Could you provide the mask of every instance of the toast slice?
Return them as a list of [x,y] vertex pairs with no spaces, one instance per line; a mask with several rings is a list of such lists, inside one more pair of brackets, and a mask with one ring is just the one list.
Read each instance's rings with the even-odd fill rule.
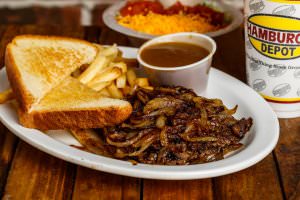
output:
[[129,102],[117,99],[113,99],[104,97],[97,92],[80,83],[77,79],[68,76],[63,82],[42,98],[39,103],[33,106],[30,113],[25,112],[20,108],[19,113],[20,123],[24,126],[30,128],[34,128],[42,130],[65,129],[88,128],[100,128],[106,126],[114,125],[120,123],[129,117],[132,111],[132,108]]
[[29,112],[34,104],[38,104],[41,98],[42,98],[75,70],[84,64],[87,64],[93,61],[97,53],[97,48],[92,44],[83,40],[61,37],[29,35],[22,35],[14,38],[12,42],[6,48],[5,62],[9,81],[16,97],[21,107],[25,112]]

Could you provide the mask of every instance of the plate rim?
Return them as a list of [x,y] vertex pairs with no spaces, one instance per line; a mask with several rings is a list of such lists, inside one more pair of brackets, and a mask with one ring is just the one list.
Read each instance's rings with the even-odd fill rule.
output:
[[[250,95],[255,95],[261,103],[265,104],[266,111],[271,115],[270,119],[273,124],[273,138],[258,154],[250,156],[248,159],[242,159],[242,163],[225,164],[233,160],[239,160],[237,159],[232,159],[238,157],[235,155],[241,155],[242,151],[231,157],[222,160],[209,163],[192,165],[176,166],[149,165],[143,164],[133,165],[127,161],[119,160],[98,155],[80,150],[62,143],[39,131],[35,129],[30,129],[23,127],[17,122],[10,122],[4,117],[8,114],[2,113],[3,107],[4,106],[0,105],[0,120],[10,131],[29,144],[42,151],[53,156],[69,162],[97,170],[106,172],[116,174],[140,178],[152,179],[171,180],[184,180],[210,178],[233,173],[242,170],[251,166],[263,159],[273,150],[279,138],[279,123],[275,113],[263,98],[244,83],[233,77],[212,67],[211,72],[220,76],[224,79],[229,79],[239,84],[238,87],[247,88],[252,91]],[[132,54],[136,54],[137,49],[135,48],[118,46],[123,51],[131,52]],[[26,135],[27,130],[34,134],[39,132],[34,139],[30,138]],[[38,138],[47,139],[46,141],[36,141],[40,139]],[[2,68],[0,73],[4,73],[5,68]],[[211,169],[202,169],[206,167],[211,167]],[[56,148],[49,146],[53,144]]]
[[[119,25],[116,20],[115,17],[117,13],[120,9],[122,7],[125,5],[126,1],[120,1],[122,2],[117,2],[106,8],[102,15],[102,19],[105,25],[112,29],[113,30],[118,32],[132,37],[141,39],[146,40],[153,39],[157,35],[153,35],[136,31],[126,27]],[[205,33],[203,34],[213,37],[221,36],[234,30],[238,27],[243,23],[243,14],[238,9],[231,7],[230,6],[220,2],[216,2],[220,7],[224,9],[224,13],[230,14],[231,15],[233,19],[231,23],[229,25],[222,29],[216,31]]]

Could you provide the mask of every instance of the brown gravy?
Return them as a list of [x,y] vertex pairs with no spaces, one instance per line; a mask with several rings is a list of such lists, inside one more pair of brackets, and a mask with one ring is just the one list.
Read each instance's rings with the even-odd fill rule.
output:
[[154,66],[161,67],[178,67],[188,65],[199,61],[209,55],[209,51],[201,46],[188,43],[180,42],[166,42],[164,43],[160,43],[149,46],[144,49],[141,53],[141,59],[146,63]]

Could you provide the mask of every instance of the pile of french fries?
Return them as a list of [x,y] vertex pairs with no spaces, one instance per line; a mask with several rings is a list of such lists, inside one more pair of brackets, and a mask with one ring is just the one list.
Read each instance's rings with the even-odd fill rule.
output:
[[95,44],[99,50],[97,55],[95,59],[82,73],[78,73],[77,77],[80,82],[97,91],[103,95],[114,98],[122,98],[134,90],[135,87],[138,86],[146,88],[152,90],[153,88],[149,84],[148,78],[137,78],[134,68],[130,66],[134,61],[131,59],[127,59],[122,57],[122,52],[118,49],[116,45],[103,47],[102,45]]
[[[97,55],[93,62],[89,66],[81,68],[75,71],[72,75],[78,79],[82,83],[86,85],[96,91],[100,93],[104,96],[121,99],[128,94],[134,91],[137,86],[145,88],[153,91],[153,87],[150,86],[147,78],[139,78],[136,74],[134,68],[136,64],[136,60],[132,59],[122,58],[122,52],[118,49],[116,45],[108,46],[103,46],[95,44],[99,50]],[[9,100],[13,99],[13,93],[11,89],[9,89],[0,93],[0,103],[3,103]]]

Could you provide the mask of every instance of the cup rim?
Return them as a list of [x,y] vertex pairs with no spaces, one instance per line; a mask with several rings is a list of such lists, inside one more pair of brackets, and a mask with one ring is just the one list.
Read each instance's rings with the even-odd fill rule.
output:
[[[192,32],[183,32],[179,33],[169,34],[157,37],[146,42],[140,47],[138,51],[137,58],[138,62],[143,66],[148,68],[163,71],[175,71],[187,69],[192,68],[209,60],[210,60],[215,53],[217,48],[216,42],[210,37],[204,34]],[[141,55],[142,50],[148,46],[152,45],[153,41],[159,40],[165,38],[173,37],[174,36],[189,36],[200,37],[205,39],[209,41],[212,45],[212,49],[208,55],[204,58],[194,63],[187,65],[176,67],[160,67],[152,65],[149,64],[143,61],[140,55]],[[156,44],[156,41],[155,43],[153,44]],[[159,42],[157,42],[157,43],[161,43]]]

